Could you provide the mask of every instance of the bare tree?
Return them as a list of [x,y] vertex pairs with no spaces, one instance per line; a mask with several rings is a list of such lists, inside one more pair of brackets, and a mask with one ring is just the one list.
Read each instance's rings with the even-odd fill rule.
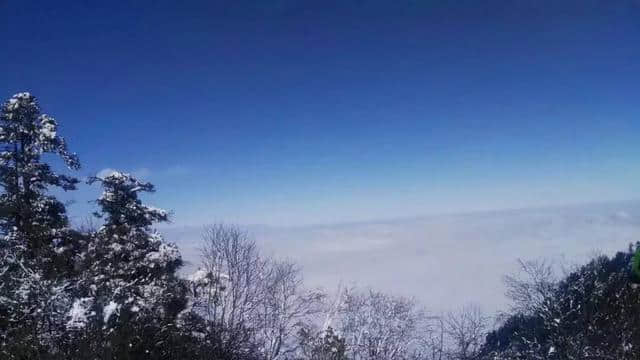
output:
[[418,308],[414,300],[407,298],[394,296],[371,290],[363,292],[351,289],[344,292],[340,311],[339,328],[340,333],[346,340],[348,355],[352,358],[358,360],[386,360],[403,359],[409,356],[413,348],[417,345],[421,335],[420,327],[424,318],[424,312]]
[[444,316],[427,316],[425,319],[425,323],[418,344],[411,359],[422,360],[447,360],[447,353],[446,344],[447,338],[445,332],[445,321]]
[[225,329],[231,344],[234,337],[244,339],[243,335],[250,328],[256,345],[267,360],[278,359],[295,350],[295,335],[302,324],[319,311],[319,304],[323,297],[321,292],[304,290],[300,268],[290,261],[278,261],[263,256],[255,243],[246,232],[235,226],[217,224],[207,227],[203,235],[204,245],[202,249],[203,267],[192,278],[196,297],[195,306],[215,328]]
[[467,305],[463,307],[460,311],[448,313],[444,320],[444,330],[449,342],[449,347],[447,352],[450,359],[461,360],[466,360],[477,359],[480,353],[481,347],[487,335],[489,322],[489,317],[485,316],[478,306]]
[[260,308],[260,335],[263,343],[265,358],[274,359],[293,353],[297,347],[297,334],[304,324],[315,319],[321,310],[321,305],[325,296],[322,292],[304,290],[301,270],[296,264],[290,261],[271,261],[269,276],[266,282],[266,297]]
[[552,264],[544,260],[535,260],[525,261],[518,259],[519,269],[517,273],[505,276],[504,281],[506,288],[506,296],[512,301],[511,308],[511,313],[531,314],[541,311],[545,306],[545,302],[552,297],[557,285],[557,281]]
[[259,302],[266,296],[263,281],[269,271],[267,262],[261,258],[256,245],[245,232],[234,226],[227,226],[218,224],[207,227],[203,235],[202,264],[201,274],[206,277],[206,291],[200,292],[198,304],[209,322],[217,326],[221,326],[227,329],[242,329],[255,322],[255,315]]

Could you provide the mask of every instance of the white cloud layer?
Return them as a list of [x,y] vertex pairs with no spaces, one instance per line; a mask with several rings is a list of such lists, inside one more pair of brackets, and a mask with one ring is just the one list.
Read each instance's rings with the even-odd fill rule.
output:
[[[294,259],[304,266],[306,285],[335,289],[340,282],[366,285],[403,295],[414,296],[431,309],[436,311],[454,308],[470,302],[479,303],[487,312],[504,308],[506,304],[502,276],[516,269],[516,259],[534,259],[543,257],[567,265],[583,262],[595,253],[613,253],[640,239],[640,201],[559,208],[518,210],[475,213],[459,215],[433,216],[399,220],[288,228],[253,226],[247,228],[267,252]],[[165,228],[168,240],[177,242],[186,260],[193,264],[197,262],[201,227]]]

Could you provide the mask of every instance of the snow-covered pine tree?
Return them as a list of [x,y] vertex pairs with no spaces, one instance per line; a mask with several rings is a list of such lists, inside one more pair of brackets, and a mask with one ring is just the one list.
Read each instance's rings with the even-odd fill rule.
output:
[[35,97],[28,93],[18,93],[2,105],[0,117],[0,185],[2,189],[0,199],[0,354],[16,358],[33,356],[50,350],[49,345],[54,343],[64,319],[64,309],[67,305],[68,272],[73,270],[72,255],[78,235],[69,229],[64,205],[48,193],[48,188],[57,187],[67,191],[75,189],[78,179],[57,173],[41,159],[44,154],[58,155],[70,169],[78,169],[80,165],[76,155],[68,151],[64,139],[57,134],[57,122],[50,116],[42,113]]
[[95,345],[102,354],[111,354],[116,358],[164,358],[173,347],[168,344],[179,332],[176,327],[176,318],[185,305],[186,285],[175,275],[182,262],[181,257],[175,245],[165,242],[159,233],[151,229],[154,223],[168,221],[168,215],[166,211],[142,204],[138,193],[155,191],[152,184],[140,181],[126,173],[114,172],[104,177],[93,177],[90,182],[100,182],[104,190],[97,202],[101,210],[95,214],[104,219],[104,225],[95,233],[85,256],[83,294],[76,298],[78,321],[68,323],[71,329],[89,331],[86,341],[100,341]]

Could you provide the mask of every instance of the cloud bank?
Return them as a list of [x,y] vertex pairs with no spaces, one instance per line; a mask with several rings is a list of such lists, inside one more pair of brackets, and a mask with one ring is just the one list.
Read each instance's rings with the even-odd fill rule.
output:
[[[340,283],[370,286],[397,294],[415,297],[433,311],[449,310],[473,302],[490,312],[505,308],[506,302],[502,276],[515,270],[517,259],[547,258],[559,264],[569,265],[583,262],[596,253],[611,254],[640,239],[640,202],[613,203],[552,208],[499,211],[331,225],[288,227],[249,226],[245,227],[260,245],[269,253],[293,259],[304,267],[306,285],[334,290]],[[202,227],[177,227],[162,230],[170,241],[175,241],[181,248],[184,258],[189,262],[186,271],[193,269],[199,260],[198,252]]]

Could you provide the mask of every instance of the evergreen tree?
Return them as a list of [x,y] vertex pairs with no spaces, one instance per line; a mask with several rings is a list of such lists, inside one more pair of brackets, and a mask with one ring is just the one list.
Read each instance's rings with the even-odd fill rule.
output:
[[316,333],[309,329],[302,327],[299,332],[300,346],[299,352],[302,354],[297,358],[312,360],[347,360],[346,351],[346,344],[345,339],[336,334],[331,326],[319,333]]
[[143,358],[170,358],[173,343],[179,342],[178,316],[186,304],[186,287],[183,281],[177,278],[176,271],[183,263],[175,245],[166,243],[158,233],[150,228],[154,223],[168,221],[167,211],[143,205],[138,195],[142,192],[154,192],[153,184],[140,181],[128,174],[115,172],[103,178],[93,177],[90,182],[100,182],[105,190],[97,202],[101,210],[95,214],[104,219],[104,225],[94,234],[84,255],[83,278],[80,287],[81,291],[75,300],[78,321],[68,323],[70,330],[84,336],[85,347],[94,349],[104,358],[132,359]]
[[76,155],[68,151],[64,139],[57,134],[57,122],[50,116],[42,113],[35,97],[28,93],[18,93],[3,104],[0,116],[0,186],[3,190],[0,194],[0,295],[0,354],[13,358],[29,358],[48,353],[55,342],[64,321],[65,309],[68,305],[68,273],[73,270],[73,253],[78,244],[79,236],[69,229],[65,206],[47,192],[52,186],[67,190],[75,190],[78,180],[72,177],[56,173],[41,157],[46,154],[58,155],[68,168],[77,170],[80,165]]
[[640,288],[634,283],[633,258],[636,251],[632,247],[626,252],[619,252],[614,257],[600,256],[574,271],[558,283],[557,287],[540,308],[528,315],[514,314],[498,329],[489,335],[484,348],[486,359],[637,359],[640,345]]

